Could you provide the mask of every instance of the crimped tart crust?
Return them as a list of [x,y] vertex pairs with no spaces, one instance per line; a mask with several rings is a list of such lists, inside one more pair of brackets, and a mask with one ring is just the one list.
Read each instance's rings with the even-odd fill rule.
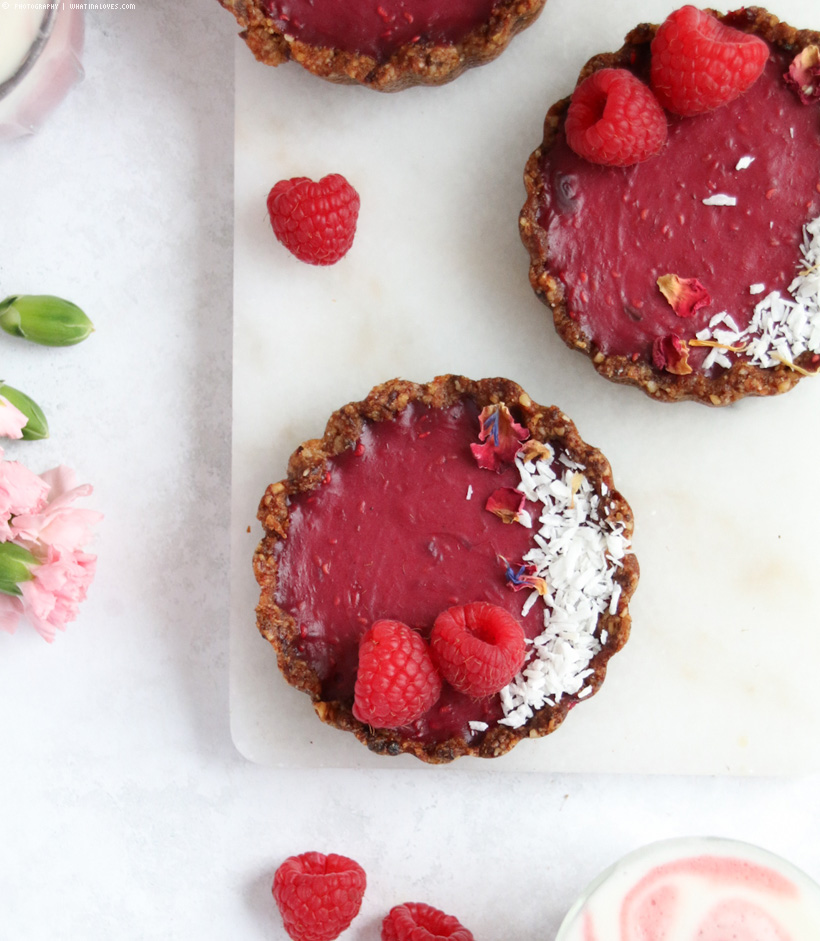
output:
[[[556,330],[567,345],[587,355],[598,373],[613,382],[636,385],[656,400],[668,402],[691,400],[714,406],[727,405],[746,396],[765,396],[783,393],[794,387],[803,375],[816,373],[818,356],[806,350],[792,362],[762,367],[743,359],[736,359],[729,368],[708,376],[696,369],[687,375],[676,375],[658,368],[645,357],[604,354],[572,315],[567,302],[567,288],[552,266],[549,234],[539,220],[546,184],[543,168],[562,129],[570,101],[568,97],[552,105],[546,116],[542,143],[531,155],[526,165],[524,177],[527,199],[519,218],[520,236],[530,255],[529,279],[535,292],[552,310]],[[748,7],[723,15],[707,9],[724,24],[759,36],[791,58],[808,46],[820,44],[820,33],[809,30],[797,30],[760,7]],[[645,80],[648,76],[651,43],[658,26],[642,23],[628,34],[621,49],[616,52],[596,55],[587,62],[578,78],[578,84],[594,72],[604,68],[627,68]],[[715,246],[715,254],[720,255],[721,247]]]
[[441,85],[453,80],[467,69],[488,63],[501,54],[514,36],[537,18],[547,0],[497,0],[487,22],[456,43],[438,43],[422,40],[402,46],[382,61],[368,55],[308,44],[282,32],[268,14],[263,0],[220,0],[221,4],[233,13],[241,29],[240,35],[258,60],[269,65],[276,66],[292,60],[319,77],[340,84],[359,84],[378,91],[393,92],[420,85]]
[[[596,692],[604,680],[608,659],[624,645],[630,632],[629,601],[637,585],[639,570],[634,554],[627,552],[614,568],[612,600],[599,616],[595,628],[596,652],[589,662],[581,695],[566,695],[538,710],[518,728],[493,723],[471,743],[456,736],[443,741],[424,741],[395,729],[375,729],[361,723],[352,715],[352,697],[335,700],[323,700],[321,679],[299,649],[304,626],[277,602],[279,556],[289,535],[291,499],[320,489],[329,482],[329,460],[355,450],[364,429],[371,423],[394,422],[410,407],[445,409],[467,403],[479,410],[504,403],[516,422],[527,428],[532,440],[549,446],[583,468],[582,473],[599,503],[600,524],[630,539],[634,523],[630,507],[613,485],[610,465],[600,451],[584,442],[571,421],[557,407],[543,407],[532,401],[516,383],[500,378],[473,381],[461,376],[445,375],[423,385],[398,379],[376,386],[364,400],[348,404],[331,415],[322,438],[305,441],[289,458],[287,478],[268,486],[257,513],[265,532],[252,561],[261,592],[257,612],[257,628],[275,649],[280,670],[289,684],[308,694],[321,721],[352,734],[375,753],[389,755],[409,753],[428,763],[445,763],[461,756],[496,757],[509,751],[520,739],[544,736],[555,730],[578,700]],[[473,600],[481,600],[480,585]]]

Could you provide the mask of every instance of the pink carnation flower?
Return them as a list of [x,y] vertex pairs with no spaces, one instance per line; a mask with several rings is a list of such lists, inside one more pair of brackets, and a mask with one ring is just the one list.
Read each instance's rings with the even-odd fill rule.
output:
[[0,592],[0,629],[13,633],[20,618],[25,617],[46,641],[51,642],[57,630],[64,630],[67,623],[77,617],[79,604],[84,600],[95,571],[96,557],[83,552],[83,547],[92,537],[93,526],[102,519],[103,514],[71,505],[76,499],[91,494],[91,485],[76,486],[74,472],[63,465],[38,476],[15,462],[3,462],[0,450],[0,542],[11,540],[32,554],[38,563],[30,568],[33,578],[19,582],[20,596]]
[[46,505],[46,495],[49,490],[49,483],[18,462],[3,460],[3,452],[0,448],[0,543],[14,538],[9,523],[12,517],[22,513],[38,512]]
[[90,484],[75,486],[76,477],[73,470],[63,465],[41,474],[40,478],[48,488],[47,501],[32,507],[32,511],[17,513],[9,525],[13,540],[36,554],[38,544],[54,547],[66,551],[74,550],[90,541],[93,527],[102,519],[102,513],[70,505],[78,498],[90,495],[93,489]]
[[4,397],[0,394],[0,436],[14,439],[18,439],[22,438],[22,430],[28,422],[28,417],[21,411]]
[[67,623],[76,619],[79,605],[84,599],[95,572],[96,557],[77,550],[72,552],[62,553],[51,548],[45,562],[33,569],[34,579],[21,583],[23,613],[26,618],[47,642],[53,641],[57,629],[64,630]]

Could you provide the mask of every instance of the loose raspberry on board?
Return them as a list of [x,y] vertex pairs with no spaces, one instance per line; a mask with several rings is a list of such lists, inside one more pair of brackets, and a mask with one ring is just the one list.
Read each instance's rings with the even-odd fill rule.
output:
[[514,616],[501,607],[485,602],[478,602],[447,609],[436,618],[430,641],[432,656],[443,678],[458,691],[477,699],[495,694],[510,682],[522,667],[526,654],[526,642],[523,629]]
[[326,266],[335,264],[347,253],[353,243],[360,205],[359,194],[341,174],[331,174],[316,182],[304,177],[280,181],[271,190],[267,199],[268,212],[275,237],[300,260],[313,265]]
[[659,101],[669,111],[682,116],[690,116],[707,112],[731,101],[749,88],[762,73],[769,54],[769,48],[762,39],[725,25],[712,15],[688,4],[672,13],[659,28],[651,44],[650,81]]
[[297,856],[290,857],[282,863],[275,873],[272,890],[275,901],[283,919],[285,929],[292,941],[332,941],[348,927],[359,912],[366,886],[366,876],[362,867],[352,859],[336,854],[325,855],[317,852],[308,852]]
[[458,919],[428,905],[421,903],[407,903],[393,907],[383,921],[381,931],[381,941],[474,941],[474,935],[461,925]]
[[594,72],[578,85],[573,94],[566,117],[565,129],[568,145],[580,156],[594,163],[612,166],[626,166],[641,162],[659,153],[667,139],[667,119],[651,89],[626,69],[605,68]]
[[358,720],[375,728],[399,728],[417,719],[431,708],[439,698],[441,691],[441,680],[432,660],[427,643],[419,633],[401,622],[392,620],[379,620],[360,638],[359,659],[354,692],[353,714]]

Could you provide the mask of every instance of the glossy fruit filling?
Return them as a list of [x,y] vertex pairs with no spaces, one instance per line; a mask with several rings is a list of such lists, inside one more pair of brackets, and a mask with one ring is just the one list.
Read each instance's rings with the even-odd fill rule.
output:
[[268,11],[277,28],[286,35],[307,44],[369,56],[381,62],[404,45],[417,43],[450,44],[458,42],[489,19],[495,0],[344,0],[269,0]]
[[[330,460],[325,481],[318,489],[291,498],[289,537],[280,544],[276,603],[296,617],[303,637],[301,653],[320,678],[324,700],[352,701],[360,637],[378,618],[398,619],[428,636],[438,613],[452,606],[483,600],[507,609],[519,620],[529,638],[544,630],[544,605],[535,605],[525,618],[520,615],[528,591],[515,592],[509,585],[499,555],[518,565],[531,544],[532,530],[516,523],[506,523],[484,508],[489,496],[500,487],[517,487],[520,475],[513,464],[505,464],[499,472],[479,468],[469,446],[478,441],[479,412],[470,400],[446,409],[431,409],[412,403],[393,421],[367,423],[356,447]],[[442,696],[430,711],[402,731],[409,737],[436,742],[458,737],[471,743],[483,735],[468,726],[469,721],[490,722],[503,716],[498,695],[475,701],[444,684]],[[526,504],[537,520],[538,505]]]
[[[670,114],[668,142],[659,155],[627,168],[596,166],[570,151],[562,131],[542,160],[545,194],[538,221],[548,234],[550,271],[564,284],[568,311],[601,352],[652,361],[652,341],[675,334],[687,341],[705,328],[716,314],[727,311],[742,330],[751,321],[756,301],[775,289],[785,294],[798,271],[803,225],[820,214],[820,118],[816,107],[804,105],[782,79],[791,61],[773,49],[761,78],[735,101],[708,113],[684,119]],[[700,282],[712,300],[689,317],[680,317],[658,289],[657,278],[670,274]],[[688,363],[696,368],[708,351],[693,347]]]

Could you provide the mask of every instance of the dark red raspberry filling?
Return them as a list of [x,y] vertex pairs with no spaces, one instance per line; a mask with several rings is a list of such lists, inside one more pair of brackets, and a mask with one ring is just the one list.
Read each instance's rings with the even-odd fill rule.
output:
[[[565,284],[568,309],[597,347],[609,355],[637,355],[650,361],[652,340],[675,333],[688,341],[716,314],[728,310],[742,329],[749,324],[755,304],[774,288],[785,292],[798,271],[803,224],[820,213],[820,119],[817,108],[803,105],[782,79],[790,60],[773,51],[762,77],[737,100],[706,114],[688,118],[670,117],[668,144],[659,156],[628,168],[602,168],[580,158],[569,149],[562,132],[541,163],[548,183],[538,222],[549,232],[550,270]],[[677,316],[656,286],[657,277],[670,273],[700,280],[713,300],[688,320]],[[737,206],[706,206],[701,200],[718,193],[737,197]],[[698,365],[708,351],[692,349],[690,365]],[[756,158],[746,170],[734,169],[744,155]],[[756,296],[749,293],[750,285],[764,283],[766,291]]]
[[[519,472],[510,464],[498,473],[479,468],[470,450],[479,430],[478,411],[470,401],[447,409],[429,409],[413,403],[394,421],[367,424],[357,447],[331,460],[329,479],[317,490],[298,496],[291,501],[289,536],[280,546],[277,603],[295,616],[303,632],[302,654],[321,678],[323,699],[352,702],[360,637],[378,618],[398,619],[428,636],[437,615],[446,608],[483,600],[506,608],[518,618],[530,638],[542,633],[544,606],[539,601],[524,620],[520,612],[530,590],[515,592],[507,584],[499,555],[518,565],[530,545],[532,531],[516,523],[506,524],[484,508],[488,496],[499,487],[516,487]],[[445,685],[441,700],[427,713],[405,730],[408,736],[435,743],[458,735],[471,743],[482,736],[470,730],[468,720],[491,721],[502,716],[498,695],[476,702]],[[537,506],[527,505],[537,519]]]
[[310,45],[339,49],[346,52],[367,55],[381,62],[406,43],[426,42],[449,44],[459,42],[472,30],[488,21],[495,0],[388,0],[269,0],[268,11],[277,28],[285,34]]

